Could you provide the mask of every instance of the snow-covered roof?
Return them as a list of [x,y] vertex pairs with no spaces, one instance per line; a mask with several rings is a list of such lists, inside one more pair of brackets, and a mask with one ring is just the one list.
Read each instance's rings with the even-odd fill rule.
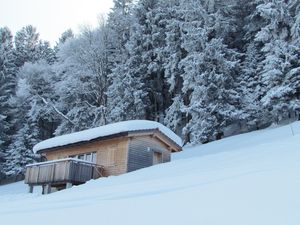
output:
[[95,128],[90,129],[81,131],[52,138],[45,140],[37,144],[33,147],[33,151],[36,153],[41,150],[46,149],[72,144],[80,142],[92,140],[98,138],[130,131],[139,131],[153,129],[157,129],[169,138],[178,145],[182,147],[182,142],[181,138],[168,128],[160,123],[152,121],[144,120],[131,120],[129,121],[125,121],[106,125]]

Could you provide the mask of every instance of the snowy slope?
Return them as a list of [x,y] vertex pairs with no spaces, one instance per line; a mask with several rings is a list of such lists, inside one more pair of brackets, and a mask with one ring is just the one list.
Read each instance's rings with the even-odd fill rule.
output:
[[[92,181],[78,187],[44,196],[36,194],[21,194],[22,190],[26,191],[25,186],[19,183],[8,186],[0,186],[0,214],[1,224],[21,225],[86,224],[123,225],[246,225],[300,225],[300,122],[292,124],[295,135],[293,137],[290,125],[236,136],[208,144],[187,149],[180,153],[175,154],[172,162],[148,168],[116,177],[111,177]],[[14,187],[15,191],[8,192]],[[11,194],[17,192],[16,196]]]

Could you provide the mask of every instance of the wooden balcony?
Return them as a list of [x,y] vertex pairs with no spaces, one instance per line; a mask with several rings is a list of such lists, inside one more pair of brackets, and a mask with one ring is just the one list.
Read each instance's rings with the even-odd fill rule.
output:
[[48,161],[40,163],[32,164],[26,166],[25,183],[29,185],[31,189],[34,185],[41,185],[43,186],[48,185],[48,188],[55,187],[64,187],[75,184],[75,185],[84,183],[89,180],[98,178],[102,176],[103,167],[93,163],[81,160],[70,158],[58,160],[52,161]]

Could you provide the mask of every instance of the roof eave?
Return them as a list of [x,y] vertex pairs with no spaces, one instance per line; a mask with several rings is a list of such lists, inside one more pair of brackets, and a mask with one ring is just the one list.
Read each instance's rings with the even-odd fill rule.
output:
[[[52,151],[58,150],[62,148],[69,147],[67,148],[72,147],[89,143],[99,141],[109,140],[110,139],[122,137],[131,136],[143,135],[143,136],[148,134],[151,135],[159,134],[158,138],[170,147],[171,147],[172,151],[173,152],[177,152],[182,150],[182,147],[162,132],[157,128],[155,129],[149,129],[139,130],[127,131],[114,134],[100,137],[84,141],[81,141],[73,143],[57,146],[49,148],[41,149],[36,151],[37,154],[40,154]],[[160,139],[159,136],[163,136],[163,139]]]
[[[162,132],[157,128],[156,129],[152,129],[142,130],[132,131],[128,132],[128,136],[135,136],[139,135],[143,136],[148,135],[153,135],[159,139],[159,140],[163,142],[172,149],[172,152],[177,152],[182,151],[182,147],[179,145],[174,141]],[[160,138],[161,135],[164,138]]]
[[116,138],[128,136],[128,132],[126,131],[127,132],[122,132],[110,135],[99,137],[93,139],[82,141],[77,142],[63,145],[53,147],[49,148],[41,149],[36,151],[37,154],[40,154],[52,151],[58,150],[62,148],[69,147],[67,148],[72,147],[89,143],[98,141],[102,141],[111,139]]

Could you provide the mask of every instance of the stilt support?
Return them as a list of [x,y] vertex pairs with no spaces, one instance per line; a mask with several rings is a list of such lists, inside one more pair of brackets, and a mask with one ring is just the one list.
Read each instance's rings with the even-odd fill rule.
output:
[[66,182],[66,189],[71,188],[72,187],[72,183],[68,182],[67,184]]
[[45,184],[47,185],[43,185],[43,193],[41,194],[50,194],[51,192],[51,184]]
[[29,193],[33,193],[33,190],[34,186],[33,185],[29,185],[28,191]]

